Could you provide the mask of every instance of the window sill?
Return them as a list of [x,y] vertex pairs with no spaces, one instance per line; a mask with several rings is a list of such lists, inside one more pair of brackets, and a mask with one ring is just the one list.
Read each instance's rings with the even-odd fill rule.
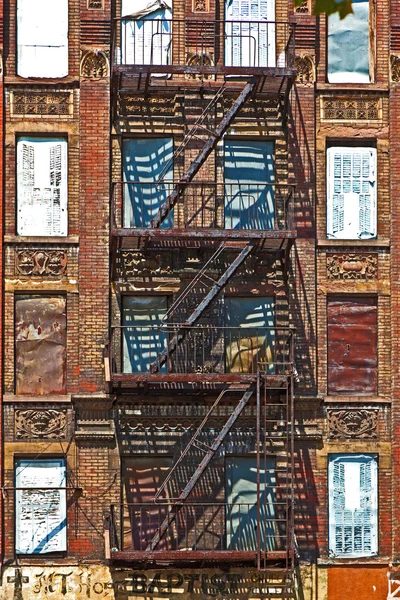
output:
[[330,395],[324,396],[323,401],[325,403],[349,403],[378,404],[391,404],[391,399],[390,397],[355,394],[356,395],[340,395],[336,396],[334,395]]
[[79,244],[79,236],[75,235],[65,236],[26,236],[10,235],[6,234],[4,237],[4,243],[13,244],[60,244],[75,245]]
[[39,396],[32,396],[12,394],[3,394],[3,403],[28,403],[26,402],[34,403],[40,403],[44,402],[51,403],[71,403],[71,394],[63,395]]
[[317,565],[322,567],[339,566],[355,566],[388,565],[391,560],[389,556],[376,556],[374,557],[363,557],[357,558],[353,557],[349,558],[340,557],[324,558],[317,558]]
[[382,247],[390,247],[390,240],[387,238],[382,238],[366,240],[327,239],[317,238],[317,248],[330,247]]
[[363,83],[365,84],[357,83],[331,83],[327,82],[323,83],[317,83],[316,87],[317,91],[331,91],[336,93],[340,89],[347,91],[377,92],[382,92],[389,91],[389,85],[384,83]]
[[38,85],[38,84],[50,86],[63,86],[70,87],[74,85],[79,86],[79,78],[72,76],[66,76],[62,78],[57,78],[31,77],[27,78],[15,75],[13,76],[12,75],[4,77],[4,85],[19,85],[17,84],[25,85],[29,84],[32,85]]

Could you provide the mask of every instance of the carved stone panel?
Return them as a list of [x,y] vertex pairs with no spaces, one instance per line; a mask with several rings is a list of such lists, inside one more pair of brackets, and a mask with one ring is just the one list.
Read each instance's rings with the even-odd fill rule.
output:
[[15,437],[17,440],[24,439],[37,439],[35,438],[60,439],[65,438],[66,434],[67,418],[66,410],[40,409],[16,409],[15,414]]
[[391,59],[391,80],[396,83],[400,81],[400,56],[392,55],[390,61]]
[[341,409],[339,410],[328,410],[327,417],[328,417],[329,437],[336,439],[357,439],[376,439],[378,436],[377,430],[378,424],[378,410],[360,409]]
[[61,92],[57,91],[51,92],[25,91],[21,92],[13,91],[10,96],[10,110],[12,116],[26,115],[29,116],[53,116],[57,117],[64,116],[72,116],[73,108],[73,97],[72,92]]
[[145,276],[157,276],[170,275],[172,272],[172,262],[171,255],[166,253],[160,254],[146,254],[136,251],[122,251],[120,260],[118,262],[118,269],[121,275],[126,277]]
[[346,121],[378,121],[382,119],[382,98],[368,98],[364,97],[352,98],[340,98],[336,97],[326,97],[321,99],[321,120]]
[[88,0],[88,8],[91,9],[103,9],[103,0]]
[[153,117],[159,116],[161,117],[176,116],[177,108],[174,98],[152,97],[146,98],[124,94],[120,94],[119,99],[119,111],[122,115],[135,117],[138,116],[150,115]]
[[378,254],[345,253],[347,254],[327,254],[327,279],[334,280],[369,280],[378,278]]
[[193,5],[192,3],[193,11],[194,12],[208,12],[209,10],[209,0],[193,0]]
[[109,64],[108,59],[105,53],[101,51],[97,50],[88,50],[83,56],[81,63],[81,76],[87,78],[103,78],[108,77],[109,73]]
[[295,7],[294,9],[296,13],[308,14],[311,13],[311,0],[304,0],[300,5],[296,6]]
[[19,275],[30,276],[44,275],[51,276],[57,276],[65,274],[67,267],[67,255],[66,251],[60,250],[46,250],[22,249],[15,252],[15,274]]
[[314,57],[309,55],[299,55],[295,57],[295,67],[297,72],[296,77],[296,83],[302,85],[310,84],[314,83],[315,79],[315,66]]

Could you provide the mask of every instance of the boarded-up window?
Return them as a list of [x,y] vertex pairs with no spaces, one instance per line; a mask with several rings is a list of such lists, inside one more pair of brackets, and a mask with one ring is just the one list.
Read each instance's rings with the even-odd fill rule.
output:
[[[166,333],[160,330],[160,326],[167,311],[167,296],[124,296],[123,301],[122,323],[123,327],[123,373],[129,373],[148,372],[151,365],[166,346]],[[160,371],[165,371],[165,364]]]
[[[172,459],[168,457],[130,457],[124,459],[122,463],[123,492],[124,502],[124,512],[123,516],[124,522],[124,550],[145,550],[169,511],[165,503],[170,493],[169,487],[161,493],[160,498],[164,503],[154,503],[154,498],[156,493],[168,474],[172,465]],[[171,549],[172,540],[171,535],[173,528],[169,528],[163,539],[159,543],[157,550]]]
[[15,303],[16,387],[16,394],[39,395],[62,394],[66,393],[66,302],[64,297],[17,296]]
[[332,83],[370,83],[370,72],[369,5],[369,0],[353,0],[352,5],[353,13],[341,20],[337,13],[328,16],[328,81]]
[[336,297],[328,300],[327,310],[328,340],[328,394],[344,393],[357,394],[373,394],[377,392],[377,306],[374,298],[362,298]]
[[226,140],[224,146],[225,213],[225,227],[229,229],[274,229],[274,192],[273,185],[275,176],[274,155],[274,143],[269,141],[260,141]]
[[369,556],[377,554],[377,534],[378,498],[377,461],[375,456],[361,455],[331,455],[329,462],[329,546],[330,554],[336,556]]
[[[171,60],[171,50],[172,32],[171,21],[172,17],[171,2],[157,1],[143,4],[135,0],[122,0],[122,64],[149,65],[168,65]],[[124,17],[129,17],[129,20],[124,20]]]
[[[227,540],[227,550],[257,550],[257,543],[258,527],[261,527],[260,533],[261,537],[261,549],[265,551],[275,550],[277,533],[275,525],[275,494],[276,490],[275,461],[272,457],[262,461],[262,465],[257,470],[256,457],[229,457],[226,461],[226,490],[227,512],[226,516]],[[260,482],[260,494],[258,494],[257,483],[257,474]],[[260,510],[260,518],[258,518],[258,502]]]
[[228,297],[224,299],[225,315],[225,359],[227,372],[257,373],[259,363],[268,363],[267,370],[271,369],[273,360],[274,340],[274,301],[272,297],[256,298],[242,298]]
[[255,67],[274,67],[276,63],[275,28],[275,0],[226,0],[225,7],[226,22],[225,27],[225,65],[230,66]]
[[22,77],[31,77],[52,78],[65,77],[68,73],[68,0],[17,0],[17,41],[18,45],[17,68],[17,74]]
[[328,238],[349,239],[368,239],[376,237],[377,204],[376,199],[376,149],[371,147],[330,147],[327,151],[327,234]]
[[39,138],[23,137],[18,140],[17,149],[17,234],[27,236],[66,236],[68,224],[67,203],[68,188],[67,181],[67,140],[60,138]]
[[[148,227],[152,218],[156,215],[159,209],[165,202],[173,188],[173,165],[172,161],[173,153],[173,138],[148,138],[146,139],[126,139],[123,143],[123,166],[124,180],[131,183],[125,185],[124,194],[124,227]],[[172,210],[160,226],[165,227],[173,227],[173,211]],[[161,177],[163,182],[157,183]]]
[[[66,522],[66,465],[64,459],[21,459],[16,462],[16,529],[15,548],[17,553],[24,554],[43,554],[51,552],[66,551],[67,547]],[[47,490],[43,488],[56,488]]]

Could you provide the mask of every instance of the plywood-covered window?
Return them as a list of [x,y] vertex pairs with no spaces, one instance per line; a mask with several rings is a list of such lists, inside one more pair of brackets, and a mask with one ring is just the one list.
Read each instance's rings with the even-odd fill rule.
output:
[[369,556],[376,555],[378,550],[378,468],[376,456],[370,455],[331,455],[329,461],[329,551],[332,556]]
[[17,554],[42,554],[67,550],[66,519],[66,465],[64,459],[20,459],[16,461],[15,474],[15,484],[16,490],[15,497],[16,507],[15,548]]
[[371,67],[372,57],[370,33],[371,27],[370,0],[353,0],[352,5],[353,13],[341,20],[337,12],[328,17],[328,81],[332,83],[368,83],[372,80]]
[[[123,301],[122,321],[123,329],[123,373],[129,373],[148,372],[151,364],[155,361],[159,353],[165,349],[167,340],[166,333],[160,327],[167,310],[167,296],[124,296]],[[160,370],[165,371],[165,364]]]
[[377,229],[377,195],[376,148],[370,147],[359,147],[335,146],[327,149],[327,234],[328,238],[345,239],[370,239],[376,237]]
[[17,296],[15,302],[15,364],[16,394],[37,395],[66,394],[66,301],[64,296]]
[[[173,138],[146,138],[144,139],[125,139],[123,143],[123,172],[125,184],[124,189],[123,223],[125,227],[148,227],[160,208],[166,201],[173,188]],[[173,212],[172,210],[163,222],[161,227],[173,227]]]
[[67,141],[62,138],[46,138],[20,137],[17,143],[17,231],[18,235],[31,236],[66,236],[68,227],[67,199],[68,195],[67,148]]
[[[124,508],[123,517],[124,529],[123,540],[124,550],[145,550],[152,539],[168,513],[168,497],[174,495],[169,486],[160,494],[159,503],[154,503],[154,497],[172,467],[172,458],[166,456],[138,457],[125,457],[122,462],[122,473]],[[174,549],[174,526],[171,526],[157,546],[157,550]]]
[[275,0],[225,0],[225,62],[227,66],[250,67],[274,67],[276,63],[275,22]]
[[[263,460],[261,465],[257,470],[256,457],[227,457],[226,462],[226,497],[227,507],[226,511],[227,549],[243,551],[256,550],[258,546],[258,528],[260,527],[261,549],[265,551],[272,551],[276,547],[275,506],[276,483],[275,466],[275,459],[271,457]],[[260,483],[260,490],[258,493],[257,478],[257,472]],[[258,515],[258,506],[260,510],[260,519]]]
[[274,355],[274,301],[273,297],[250,298],[226,297],[224,301],[225,315],[225,366],[226,372],[256,373],[259,363],[267,363],[266,369],[271,369]]
[[327,309],[328,361],[328,394],[377,394],[377,306],[375,298],[359,297],[333,297],[328,300]]
[[230,229],[274,229],[274,188],[275,172],[274,145],[272,141],[236,140],[225,140],[224,147],[225,214],[225,228]]
[[68,74],[68,0],[17,0],[17,74],[23,77],[55,78],[64,77]]
[[122,48],[122,64],[149,65],[167,65],[171,63],[172,22],[172,1],[157,0],[151,3],[141,0],[122,0],[122,30],[121,34]]

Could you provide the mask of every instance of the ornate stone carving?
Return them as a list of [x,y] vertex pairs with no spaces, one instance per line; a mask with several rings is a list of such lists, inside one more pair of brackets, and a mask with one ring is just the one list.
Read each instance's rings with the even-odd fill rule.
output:
[[105,53],[99,50],[89,50],[83,55],[81,63],[81,76],[87,78],[106,78],[109,74],[109,62],[107,57]]
[[[213,59],[208,53],[194,52],[196,53],[188,53],[186,60],[186,64],[192,67],[203,66],[207,67],[215,65]],[[207,80],[213,76],[205,74],[199,74],[193,73],[186,76],[189,79],[203,79]]]
[[42,250],[24,249],[22,250],[17,250],[15,256],[15,273],[20,275],[31,276],[39,275],[58,276],[64,274],[67,268],[67,253],[62,250]]
[[170,274],[172,273],[171,261],[169,256],[149,254],[145,255],[144,253],[136,251],[122,251],[118,267],[121,273],[127,277],[142,276],[158,276]]
[[351,253],[347,254],[335,254],[327,255],[327,278],[333,280],[331,279],[341,280],[339,279],[348,280],[364,279],[366,280],[378,278],[378,254],[362,254]]
[[67,416],[66,411],[55,410],[51,409],[16,409],[15,414],[15,436],[16,440],[23,439],[41,438],[56,439],[65,438],[66,434]]
[[21,92],[13,91],[11,94],[11,115],[50,116],[68,116],[72,115],[73,101],[72,96],[72,92],[48,92],[26,91]]
[[378,410],[356,409],[341,409],[339,410],[328,410],[327,417],[328,417],[329,435],[330,438],[345,438],[349,439],[358,438],[364,439],[365,438],[376,439],[378,435],[377,433],[378,421]]
[[209,0],[193,0],[193,12],[209,12]]
[[392,82],[396,82],[396,83],[400,81],[400,56],[393,55],[392,54],[390,58],[391,74],[391,78]]
[[297,84],[304,85],[310,84],[314,83],[315,79],[315,66],[314,57],[309,55],[299,55],[295,57],[295,67],[297,71],[296,78]]
[[303,1],[300,6],[296,6],[295,8],[295,12],[298,13],[303,13],[309,14],[311,11],[311,4],[310,0],[305,0],[307,1]]
[[369,120],[376,121],[381,119],[382,107],[382,102],[381,98],[335,98],[322,98],[321,117],[324,120],[353,121],[365,121]]
[[88,8],[91,9],[103,9],[103,0],[88,0]]
[[155,97],[143,98],[126,94],[120,94],[119,107],[121,113],[125,116],[139,116],[150,115],[153,117],[157,116],[158,114],[163,117],[169,116],[173,117],[176,116],[175,98]]

